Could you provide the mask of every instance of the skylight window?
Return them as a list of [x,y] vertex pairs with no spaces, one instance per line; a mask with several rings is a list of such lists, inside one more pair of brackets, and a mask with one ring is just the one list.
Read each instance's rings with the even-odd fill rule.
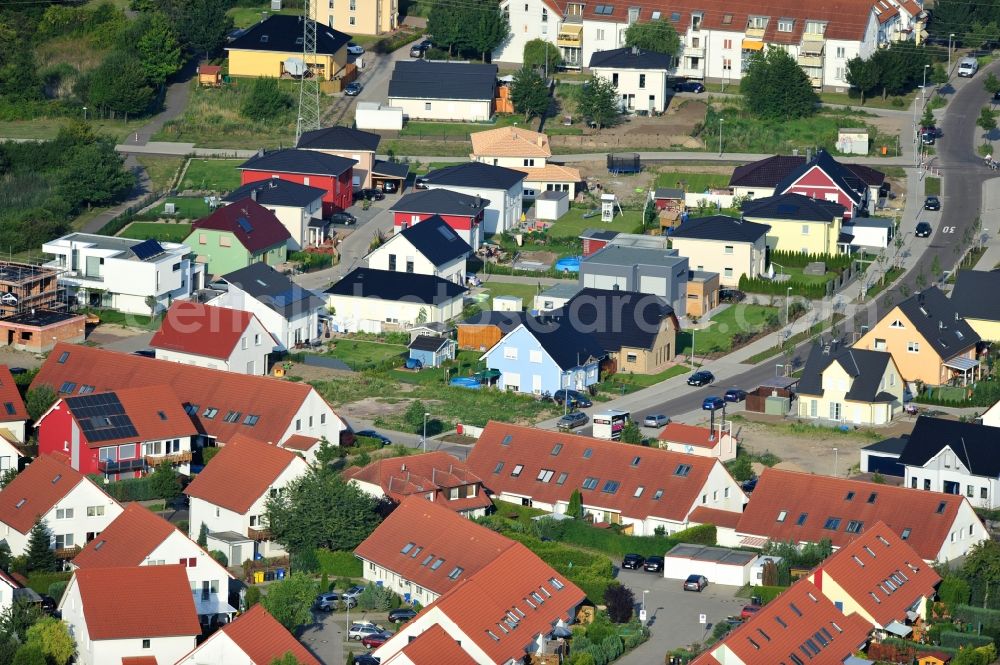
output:
[[672,12],[670,16],[671,23],[672,22],[679,22],[680,18],[680,13],[678,12]]
[[224,418],[224,422],[231,423],[235,423],[239,421],[242,412],[234,411],[228,411]]
[[65,364],[68,359],[71,353],[67,351],[63,351],[60,355],[57,361],[60,364]]
[[778,624],[783,628],[788,628],[788,626],[786,622],[779,616],[775,616],[775,619]]
[[878,496],[877,492],[872,492],[869,496],[866,503],[873,504],[876,502]]
[[635,457],[634,457],[631,463],[632,468],[633,467],[638,467],[641,461],[641,457],[637,456]]
[[841,519],[837,517],[828,517],[824,525],[824,529],[836,531],[838,529],[841,522]]
[[583,489],[592,490],[596,488],[599,480],[595,477],[587,477],[584,481],[582,485]]
[[60,388],[60,392],[65,393],[71,393],[75,390],[77,383],[68,381],[64,382]]
[[95,391],[95,387],[91,385],[81,385],[78,391],[78,395],[83,395],[92,393]]
[[797,616],[802,617],[803,615],[802,613],[797,607],[794,603],[789,603],[790,608]]
[[511,477],[515,478],[519,477],[523,469],[523,464],[518,464],[512,469],[511,473]]
[[499,474],[502,470],[504,466],[505,462],[501,461],[496,464],[496,465],[493,472],[495,474]]
[[167,416],[164,411],[158,411],[158,417],[162,420],[167,420]]
[[251,427],[256,425],[259,420],[260,416],[258,415],[248,414],[244,419],[243,424]]
[[511,443],[512,439],[512,435],[509,435],[509,434],[504,436],[501,442],[501,445],[507,446]]
[[549,581],[552,587],[558,591],[563,589],[565,585],[558,580],[559,579],[552,577]]
[[104,545],[107,542],[104,540],[100,540],[95,544],[94,549],[95,551],[99,551]]
[[559,454],[564,444],[560,443],[556,443],[553,447],[550,454],[553,456],[555,456]]
[[429,554],[421,563],[420,566],[425,566],[429,563],[435,558],[433,554]]
[[808,516],[808,513],[801,513],[798,518],[796,522],[796,526],[803,526]]
[[852,501],[855,496],[855,492],[853,491],[848,491],[845,497],[846,502],[847,501]]
[[416,544],[409,542],[402,548],[401,552],[402,554],[406,554],[410,552]]
[[787,511],[783,510],[781,511],[780,511],[777,517],[776,521],[780,523],[784,522],[787,516]]
[[22,498],[16,503],[15,507],[18,509],[22,507],[27,502],[27,498]]
[[685,477],[689,475],[691,468],[691,466],[687,464],[679,464],[674,473],[675,476]]
[[942,514],[944,511],[946,507],[947,503],[943,501],[939,503],[939,504],[936,511],[936,514]]
[[607,480],[602,489],[602,493],[615,494],[620,486],[620,482],[613,480]]
[[185,412],[189,415],[195,415],[199,410],[199,405],[195,404],[188,404],[184,406]]
[[553,470],[542,469],[539,473],[536,479],[542,482],[547,483],[550,481],[554,474]]
[[644,491],[644,486],[638,486],[635,491],[634,495],[634,498],[640,498]]
[[435,570],[439,569],[444,562],[444,558],[437,558],[431,566],[431,570]]
[[545,602],[545,599],[537,592],[532,592],[531,595],[535,600],[536,601],[541,604]]
[[863,522],[853,520],[849,521],[845,529],[846,533],[861,533],[863,526]]
[[410,553],[411,558],[415,558],[421,553],[423,549],[422,546],[418,546],[412,551],[411,555]]
[[587,459],[591,458],[593,452],[593,448],[586,448],[583,454],[583,458]]
[[214,419],[218,412],[218,408],[209,407],[201,414],[207,419]]
[[908,540],[909,537],[911,533],[911,528],[904,528],[901,534],[901,540]]
[[568,473],[564,472],[561,472],[557,478],[556,483],[558,485],[563,485],[568,477]]
[[56,484],[61,480],[62,476],[61,474],[57,474],[51,479],[51,484]]
[[456,580],[460,576],[464,569],[456,566],[448,575],[449,579]]
[[653,500],[659,500],[662,498],[664,491],[663,489],[659,489],[654,493]]
[[16,411],[15,405],[11,402],[5,402],[4,407],[8,415],[15,415]]

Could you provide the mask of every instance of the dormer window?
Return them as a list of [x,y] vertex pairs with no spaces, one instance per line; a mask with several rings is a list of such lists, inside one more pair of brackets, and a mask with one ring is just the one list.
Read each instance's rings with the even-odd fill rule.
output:
[[788,33],[793,31],[794,23],[793,19],[780,18],[777,24],[777,28],[778,32],[783,32]]
[[768,21],[768,17],[762,16],[751,16],[748,18],[747,29],[759,29],[761,30],[766,29]]
[[628,11],[628,24],[630,25],[637,22],[639,18],[640,8],[636,7],[630,7]]
[[699,31],[703,20],[703,15],[699,13],[693,13],[691,16],[691,31]]

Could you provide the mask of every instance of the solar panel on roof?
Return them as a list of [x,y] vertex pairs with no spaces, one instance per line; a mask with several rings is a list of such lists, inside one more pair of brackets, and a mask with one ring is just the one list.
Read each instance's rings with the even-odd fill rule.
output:
[[457,235],[451,230],[451,228],[445,225],[436,227],[438,231],[447,241],[453,241],[457,239]]
[[252,225],[249,220],[245,217],[240,217],[236,220],[238,224],[245,233],[250,233],[253,229]]
[[85,437],[90,442],[96,442],[127,438],[139,436],[137,431],[117,396],[113,393],[98,394],[74,397],[66,400],[70,410],[78,422]]
[[149,239],[131,247],[131,251],[138,259],[144,261],[166,253],[165,251],[157,240]]

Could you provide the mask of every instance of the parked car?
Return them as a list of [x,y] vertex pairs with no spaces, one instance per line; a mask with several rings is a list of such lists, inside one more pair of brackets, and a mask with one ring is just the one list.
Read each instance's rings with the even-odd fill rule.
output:
[[930,130],[921,133],[921,141],[923,145],[934,145],[936,142],[936,131]]
[[715,396],[711,396],[703,399],[702,409],[712,411],[720,409],[724,407],[726,402],[722,397]]
[[583,412],[576,411],[576,412],[567,413],[557,421],[557,428],[567,430],[572,429],[586,425],[589,421],[589,417]]
[[710,372],[706,370],[701,370],[694,373],[688,378],[687,383],[690,386],[704,386],[714,382],[714,375]]
[[993,93],[992,99],[992,103],[996,104],[1000,103],[1000,91]]
[[762,605],[756,604],[751,603],[751,604],[746,605],[741,609],[740,618],[744,620],[750,619],[758,613],[762,609]]
[[12,375],[22,375],[27,373],[29,371],[23,367],[10,367],[9,370]]
[[483,285],[479,277],[472,273],[466,273],[466,282],[468,286],[477,287]]
[[352,42],[350,42],[347,47],[347,52],[352,55],[361,55],[365,53],[365,48]]
[[409,53],[410,57],[423,57],[427,50],[429,50],[432,46],[432,42],[426,39],[421,42],[414,44],[411,48]]
[[342,595],[343,598],[348,599],[355,599],[364,591],[365,587],[358,585],[354,585],[346,590]]
[[369,653],[364,653],[354,656],[354,665],[380,665],[380,658],[374,656]]
[[553,400],[561,406],[568,396],[570,406],[586,408],[592,406],[592,401],[589,396],[579,391],[567,389],[560,389],[553,396]]
[[363,430],[355,433],[355,435],[379,440],[384,445],[391,445],[392,443],[390,438],[373,430]]
[[621,567],[624,569],[640,570],[645,562],[644,557],[638,554],[626,554],[623,559]]
[[390,622],[399,623],[408,621],[416,616],[417,612],[411,608],[399,608],[389,612],[388,619]]
[[422,369],[422,361],[416,358],[407,358],[405,362],[405,368],[409,370],[418,370]]
[[352,225],[357,224],[357,219],[353,214],[346,212],[337,212],[330,215],[330,220],[333,224]]
[[662,572],[664,567],[664,557],[654,555],[645,559],[644,569],[649,572]]
[[745,481],[741,484],[741,488],[744,492],[748,493],[752,493],[755,488],[758,481],[758,477],[754,477]]
[[744,401],[747,397],[747,391],[737,388],[732,388],[727,390],[724,396],[725,401],[728,402],[736,403]]
[[931,195],[926,197],[924,205],[924,209],[930,211],[941,211],[941,203],[939,197]]
[[362,645],[367,648],[376,648],[382,645],[389,640],[392,635],[386,632],[380,632],[376,634],[366,636],[362,638]]
[[686,92],[701,93],[705,91],[705,87],[701,82],[695,81],[685,81],[676,83],[673,87],[674,92]]
[[642,424],[647,427],[657,428],[662,427],[669,423],[670,419],[664,414],[650,414],[645,417]]
[[359,95],[363,88],[362,85],[356,82],[351,82],[345,86],[344,91],[345,95],[350,96],[355,96]]
[[931,225],[927,222],[919,222],[916,227],[915,232],[915,237],[925,238],[929,238],[932,234],[933,231]]
[[354,191],[353,196],[354,200],[374,200],[379,201],[385,198],[384,192],[374,188],[366,188],[364,189],[359,189]]
[[693,574],[688,576],[683,584],[683,589],[687,591],[693,591],[700,592],[709,585],[707,578],[701,575]]
[[314,602],[314,608],[320,611],[332,612],[341,601],[347,606],[352,608],[357,605],[357,598],[344,598],[337,592],[326,592],[318,595]]
[[393,193],[397,191],[397,183],[392,180],[385,180],[382,184],[382,191],[389,193]]
[[746,297],[745,293],[737,289],[725,289],[720,289],[719,294],[719,302],[730,302],[737,303],[743,301]]
[[370,622],[363,623],[356,623],[352,624],[348,632],[348,638],[354,640],[359,641],[368,636],[380,634],[383,632],[381,628]]

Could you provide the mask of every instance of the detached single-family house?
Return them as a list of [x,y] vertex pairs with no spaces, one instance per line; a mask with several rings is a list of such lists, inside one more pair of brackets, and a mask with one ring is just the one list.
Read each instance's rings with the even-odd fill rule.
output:
[[310,150],[355,161],[352,174],[352,184],[354,188],[369,188],[373,186],[372,173],[376,160],[376,154],[381,137],[376,134],[344,126],[336,125],[302,133],[295,148]]
[[201,304],[191,301],[180,301],[173,304],[164,317],[160,327],[151,340],[150,345],[158,359],[252,375],[266,375],[269,369],[268,356],[276,347],[274,339],[253,312]]
[[643,50],[637,47],[624,47],[603,51],[598,51],[592,54],[590,60],[590,70],[592,74],[609,81],[619,94],[622,111],[626,113],[644,112],[650,114],[657,114],[665,111],[667,104],[667,82],[674,65],[672,55]]
[[141,477],[163,463],[186,475],[190,473],[193,441],[201,435],[179,399],[168,385],[156,385],[92,392],[94,386],[81,386],[73,396],[69,385],[63,385],[60,390],[65,396],[57,400],[37,421],[39,453],[65,456],[68,465],[85,474],[103,474],[106,481]]
[[[26,441],[26,423],[30,418],[18,387],[8,366],[0,364],[0,421],[0,471],[12,468],[18,468],[17,458],[23,455],[11,444],[23,443]],[[7,449],[13,449],[13,454]]]
[[280,149],[267,152],[261,151],[238,167],[241,172],[241,184],[245,185],[249,183],[276,178],[323,189],[323,216],[328,217],[333,213],[347,209],[353,202],[353,168],[357,162],[351,159],[312,150],[294,149]]
[[310,224],[322,218],[322,201],[325,191],[321,189],[278,178],[252,182],[238,188],[223,198],[224,202],[232,204],[248,199],[271,211],[289,233],[288,247],[293,250],[299,250],[311,244],[320,244],[323,240],[310,237]]
[[867,182],[846,166],[838,162],[821,148],[812,159],[789,172],[775,187],[775,194],[797,193],[815,199],[835,202],[844,207],[844,218],[849,219],[873,207],[871,188]]
[[404,116],[411,120],[434,120],[476,122],[485,122],[492,119],[497,92],[497,66],[493,64],[478,64],[419,60],[396,60],[389,84],[387,97],[389,106],[403,109]]
[[231,77],[267,77],[278,78],[288,74],[301,75],[307,68],[308,76],[330,80],[347,64],[347,45],[352,37],[320,23],[316,25],[316,54],[303,61],[303,28],[301,16],[278,14],[273,14],[266,19],[250,27],[224,47],[228,54],[228,70]]
[[584,288],[566,303],[560,312],[552,312],[553,316],[559,315],[561,324],[573,326],[589,331],[599,346],[605,350],[613,364],[615,373],[658,374],[671,365],[676,353],[676,334],[680,325],[671,306],[658,296],[626,291]]
[[357,268],[324,291],[331,314],[332,324],[336,330],[380,332],[383,328],[404,330],[417,323],[447,322],[461,314],[466,287],[433,275],[364,268]]
[[957,311],[956,302],[946,297],[935,285],[911,296],[894,307],[854,344],[855,348],[890,352],[904,380],[911,383],[920,382],[926,385],[942,385],[957,376],[965,385],[978,379],[981,371],[977,353],[980,337]]
[[506,232],[514,228],[521,218],[523,208],[524,188],[523,184],[527,177],[523,171],[476,162],[468,162],[457,165],[445,167],[430,172],[418,179],[417,186],[432,189],[444,188],[488,201],[481,226],[483,235],[492,235]]
[[731,429],[701,427],[674,422],[669,422],[660,432],[658,436],[658,447],[674,452],[714,458],[726,462],[736,458],[738,440],[732,434]]
[[484,515],[491,502],[483,487],[482,480],[470,470],[466,463],[441,450],[403,457],[383,458],[361,468],[348,470],[345,474],[350,481],[365,493],[380,500],[387,498],[396,503],[401,503],[409,496],[417,496],[445,507],[467,517],[478,517]]
[[600,362],[608,353],[592,334],[579,332],[570,322],[562,320],[548,321],[529,317],[520,325],[505,335],[481,357],[487,368],[500,372],[498,387],[504,390],[539,395],[546,393],[553,394],[564,388],[585,391],[598,382]]
[[192,651],[177,661],[176,665],[221,665],[232,663],[251,665],[266,665],[280,660],[290,653],[298,665],[321,665],[320,661],[307,649],[261,605],[257,603],[234,621],[213,633]]
[[103,665],[113,663],[174,663],[193,649],[202,631],[184,566],[172,563],[161,565],[83,569],[75,571],[57,607],[76,644],[76,662],[80,665]]
[[676,250],[668,249],[656,249],[610,244],[582,260],[580,266],[580,284],[586,288],[629,291],[658,296],[666,301],[673,309],[678,318],[686,316],[687,283],[690,261]]
[[320,332],[319,314],[323,308],[323,301],[310,291],[294,283],[289,277],[262,263],[255,263],[225,275],[221,278],[227,285],[227,291],[208,303],[215,306],[252,312],[283,349],[290,349],[319,338]]
[[502,337],[527,321],[527,315],[522,311],[513,312],[490,310],[482,310],[469,318],[456,324],[458,348],[479,350],[484,352],[495,345]]
[[274,213],[250,198],[216,209],[212,214],[195,222],[185,242],[197,256],[199,262],[205,264],[207,275],[223,275],[258,262],[274,266],[287,260],[287,248],[291,237],[289,232]]
[[950,297],[959,316],[984,340],[992,342],[1000,342],[1000,304],[997,297],[1000,292],[1000,272],[991,271],[959,270],[957,274],[955,284]]
[[883,425],[889,423],[903,407],[904,381],[892,355],[885,351],[873,351],[841,345],[837,340],[827,342],[819,341],[812,346],[796,391],[799,417],[863,425]]
[[432,217],[440,218],[463,239],[467,242],[473,251],[478,250],[483,240],[482,228],[486,210],[491,202],[477,195],[465,194],[443,188],[441,189],[418,189],[403,196],[389,208],[393,216],[394,232],[398,233],[423,221]]
[[768,263],[766,237],[770,226],[719,215],[688,219],[671,233],[672,247],[687,259],[692,270],[718,273],[721,286],[736,287],[743,276],[753,279],[766,274]]
[[578,169],[549,162],[552,155],[549,139],[545,134],[514,126],[507,126],[470,134],[473,150],[469,158],[474,161],[521,171],[527,175],[523,183],[525,199],[532,199],[546,191],[567,192],[571,201],[576,195],[577,187],[582,180]]
[[122,511],[121,505],[108,495],[93,482],[52,455],[41,454],[0,491],[0,537],[8,546],[13,557],[26,553],[29,535],[37,519],[44,522],[52,534],[51,546],[56,552],[57,558],[70,559],[84,545],[103,531]]
[[436,276],[459,285],[464,285],[466,280],[466,261],[473,250],[465,240],[441,218],[436,215],[400,229],[383,243],[369,253],[364,259],[369,269],[403,272]]
[[229,604],[229,585],[234,576],[203,548],[172,524],[136,502],[128,503],[123,512],[98,536],[87,544],[71,562],[74,570],[155,566],[178,563],[184,568],[199,619],[204,626],[213,626],[220,622],[225,623],[236,614],[236,609]]
[[853,239],[842,232],[845,209],[840,203],[813,198],[797,193],[787,193],[744,202],[742,209],[743,220],[761,223],[771,227],[766,236],[767,249],[771,252],[777,251],[800,252],[804,254],[833,255],[848,251]]
[[266,517],[266,503],[269,498],[278,494],[290,483],[308,471],[309,465],[292,451],[238,434],[221,449],[187,487],[184,491],[190,499],[189,535],[196,538],[204,524],[208,530],[208,549],[222,551],[235,566],[260,555],[266,558],[285,554],[284,548],[272,540]]
[[565,513],[573,491],[581,491],[584,512],[596,522],[619,524],[630,535],[652,535],[660,527],[671,533],[686,528],[694,509],[703,508],[739,515],[747,498],[720,460],[659,449],[629,446],[613,441],[490,421],[469,455],[467,463],[497,499],[538,508],[554,513]]

